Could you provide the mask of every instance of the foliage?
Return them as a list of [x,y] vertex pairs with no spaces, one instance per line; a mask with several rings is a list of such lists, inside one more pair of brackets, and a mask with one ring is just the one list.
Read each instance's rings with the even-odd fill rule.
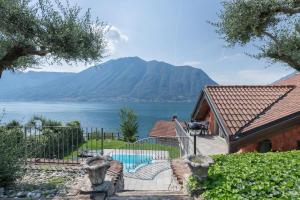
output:
[[138,131],[138,124],[137,117],[135,113],[132,109],[126,108],[121,108],[120,111],[119,116],[120,114],[120,128],[123,135],[125,141],[130,142],[132,142],[136,140],[136,135]]
[[[101,139],[102,135],[101,134],[101,130],[99,129],[100,130],[91,131],[91,133],[89,133],[87,137],[89,138],[87,139]],[[121,139],[117,137],[116,138],[115,133],[111,132],[103,132],[103,135],[104,139],[111,139],[113,140],[117,138],[117,139]],[[120,134],[119,137],[121,137]]]
[[[46,158],[57,158],[61,159],[65,156],[69,154],[77,148],[83,141],[83,131],[78,121],[74,121],[67,123],[64,127],[61,122],[47,119],[43,117],[38,117],[34,116],[27,125],[27,132],[35,134],[29,137],[27,141],[28,143],[28,155],[37,158],[41,157]],[[40,123],[38,126],[38,122]]]
[[206,199],[212,199],[216,200],[220,199],[251,199],[255,200],[264,199],[298,199],[300,195],[300,151],[293,151],[289,152],[271,152],[262,154],[256,153],[235,154],[229,155],[219,155],[214,157],[216,163],[209,170],[209,178],[201,184],[204,190],[203,197]]
[[24,144],[22,136],[23,136],[21,129],[18,127],[12,128],[14,127],[0,127],[0,182],[0,186],[3,186],[13,181],[22,174],[22,172],[21,167],[24,161],[23,152],[24,154]]
[[267,58],[273,62],[282,62],[299,71],[300,69],[300,26],[299,22],[300,4],[299,0],[268,0],[264,1],[260,0],[232,0],[228,1],[223,1],[223,9],[219,15],[219,23],[211,23],[217,27],[217,32],[225,38],[223,39],[233,46],[237,44],[244,45],[250,42],[259,39],[261,39],[266,43],[259,47],[260,53],[253,57],[260,58]]
[[188,179],[187,184],[187,188],[189,192],[190,195],[193,196],[198,196],[200,194],[201,190],[201,186],[200,182],[198,178],[194,176],[190,176]]
[[104,55],[104,50],[106,43],[103,37],[106,31],[106,25],[98,20],[93,21],[91,18],[90,10],[81,15],[81,9],[77,6],[70,6],[68,0],[65,6],[60,0],[50,1],[52,0],[41,0],[37,1],[31,0],[0,0],[0,77],[3,70],[10,69],[8,70],[24,69],[33,65],[40,63],[43,56],[48,62],[50,58],[54,62],[59,62],[63,60],[67,62],[75,61],[88,62],[100,60]]
[[6,124],[6,128],[10,129],[11,128],[18,128],[16,127],[20,128],[23,127],[21,125],[18,121],[14,120],[11,121]]

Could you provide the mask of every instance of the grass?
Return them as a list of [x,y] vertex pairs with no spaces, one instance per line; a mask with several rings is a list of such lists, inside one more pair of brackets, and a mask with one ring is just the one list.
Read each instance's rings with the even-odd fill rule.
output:
[[216,200],[227,199],[250,199],[256,200],[263,199],[300,199],[300,151],[291,151],[289,152],[272,152],[263,154],[255,153],[235,154],[214,156],[215,163],[209,170],[209,177],[205,182],[196,183],[193,177],[190,181],[190,184],[196,189],[200,187],[205,191],[202,195],[205,199],[212,199]]
[[48,180],[48,184],[51,185],[53,185],[57,187],[57,186],[64,185],[65,181],[66,182],[65,178],[61,177],[52,177],[52,178]]
[[[164,151],[168,151],[171,158],[176,158],[180,156],[180,151],[178,147],[168,146],[169,145],[155,144],[146,143],[140,144],[134,144],[134,146],[131,142],[130,144],[124,141],[120,140],[105,139],[103,142],[103,148],[106,149],[120,149],[141,150],[151,150]],[[101,150],[101,144],[102,140],[100,140],[92,139],[85,142],[81,145],[79,149],[97,150]],[[64,157],[65,160],[71,159],[73,155],[74,158],[78,155],[78,151],[74,151],[69,155]]]
[[[126,143],[125,141],[119,140],[105,139],[103,143],[103,148],[106,149],[115,149],[122,148]],[[99,140],[95,139],[91,139],[83,143],[80,147],[82,149],[97,150],[101,149],[101,144],[102,140],[100,138]]]

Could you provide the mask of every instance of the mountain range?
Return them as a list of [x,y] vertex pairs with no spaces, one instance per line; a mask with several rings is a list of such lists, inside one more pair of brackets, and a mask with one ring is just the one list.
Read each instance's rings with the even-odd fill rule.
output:
[[5,72],[0,80],[0,100],[5,101],[95,101],[99,102],[104,101],[134,101],[149,102],[196,101],[196,99],[205,85],[215,85],[216,83],[204,72],[200,69],[187,66],[174,66],[167,63],[154,60],[152,61],[146,61],[138,57],[128,57],[111,60],[77,73],[39,72],[30,71],[28,72]]

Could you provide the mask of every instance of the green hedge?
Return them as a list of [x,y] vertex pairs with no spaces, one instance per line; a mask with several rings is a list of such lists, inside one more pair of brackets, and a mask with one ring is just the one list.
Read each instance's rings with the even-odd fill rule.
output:
[[23,152],[24,154],[24,142],[22,139],[23,134],[20,128],[18,127],[13,128],[9,127],[10,128],[4,127],[0,127],[0,186],[4,186],[8,184],[13,181],[22,174],[22,172],[21,167],[24,161]]
[[[81,145],[84,140],[83,135],[83,131],[80,126],[80,122],[74,121],[66,124],[64,127],[48,126],[42,127],[40,131],[39,130],[39,135],[35,135],[27,138],[27,153],[28,157],[39,158],[48,158],[52,159],[54,158],[63,159],[67,155],[68,155],[75,150]],[[30,129],[29,133],[30,132],[34,132],[34,129]]]
[[214,156],[215,163],[209,171],[209,178],[201,184],[204,193],[201,195],[206,199],[220,200],[229,199],[256,199],[254,200],[263,199],[300,199],[300,151],[293,151],[289,152],[266,153],[264,154],[254,153],[237,154]]

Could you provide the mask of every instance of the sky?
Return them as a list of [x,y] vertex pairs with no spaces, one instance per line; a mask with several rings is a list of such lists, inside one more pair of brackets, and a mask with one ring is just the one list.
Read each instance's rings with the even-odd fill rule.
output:
[[[219,0],[113,0],[70,0],[70,2],[79,5],[84,11],[91,7],[91,13],[94,18],[98,17],[102,21],[106,22],[111,28],[107,35],[109,56],[105,58],[102,62],[111,59],[132,56],[137,56],[145,60],[157,60],[167,62],[176,65],[189,65],[193,67],[200,68],[219,84],[269,84],[295,71],[282,64],[271,64],[265,60],[257,60],[244,54],[247,53],[253,54],[258,51],[252,44],[245,47],[237,47],[231,48],[225,47],[226,43],[222,39],[215,31],[215,27],[209,24],[208,21],[217,22],[218,18],[218,14],[222,7]],[[64,71],[77,72],[89,67],[93,64],[85,65],[80,63],[69,66],[67,64],[48,66],[44,65],[40,70],[47,71]]]

